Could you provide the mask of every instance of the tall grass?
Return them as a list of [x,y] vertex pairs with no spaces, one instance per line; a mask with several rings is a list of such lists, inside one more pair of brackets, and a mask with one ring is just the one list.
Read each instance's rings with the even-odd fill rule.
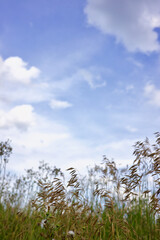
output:
[[0,143],[0,228],[0,239],[7,240],[17,240],[21,239],[32,240],[44,239],[57,240],[69,239],[82,240],[103,240],[101,239],[128,240],[141,239],[145,240],[160,239],[160,133],[155,134],[156,139],[154,145],[150,145],[148,138],[143,142],[137,142],[134,146],[134,153],[135,159],[132,166],[121,169],[117,168],[115,162],[108,159],[104,156],[102,164],[89,169],[86,176],[80,176],[76,169],[72,168],[66,169],[70,176],[66,179],[66,174],[56,167],[52,167],[42,161],[37,172],[32,169],[27,170],[25,175],[18,178],[7,172],[6,168],[12,149],[9,141]]

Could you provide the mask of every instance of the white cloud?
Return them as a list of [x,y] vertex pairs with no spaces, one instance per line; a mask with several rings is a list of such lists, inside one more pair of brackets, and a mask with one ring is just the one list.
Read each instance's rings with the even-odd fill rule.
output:
[[78,72],[79,75],[82,80],[87,82],[90,87],[93,88],[97,88],[106,86],[106,82],[104,81],[102,81],[100,74],[94,74],[90,71],[85,69],[80,69]]
[[126,125],[126,130],[132,133],[134,133],[138,131],[138,129],[129,125],[127,127]]
[[[52,98],[52,93],[51,88],[47,81],[44,79],[39,78],[40,72],[39,68],[33,67],[27,68],[27,63],[26,63],[19,57],[10,57],[5,60],[3,60],[0,56],[0,104],[4,104],[3,105],[16,102],[16,104],[27,103],[28,104],[35,102],[50,101],[48,100]],[[37,78],[36,81],[31,81],[36,78]]]
[[9,111],[8,112],[1,110],[0,113],[0,128],[3,129],[16,128],[22,130],[26,130],[31,126],[34,124],[35,119],[33,109],[34,108],[30,105],[21,105],[13,108]]
[[[86,69],[82,68],[77,70],[74,74],[69,77],[62,79],[64,80],[59,81],[55,81],[53,85],[52,86],[54,89],[62,91],[65,91],[69,89],[75,85],[80,83],[85,82],[90,86],[90,88],[94,89],[106,86],[106,82],[102,79],[101,73],[101,69],[96,69],[93,67],[88,68],[90,69]],[[103,69],[104,74],[106,75],[110,74],[110,70],[109,69],[105,69],[105,72]]]
[[157,39],[159,35],[153,29],[160,26],[160,21],[159,0],[140,0],[123,0],[119,1],[115,0],[87,0],[87,4],[84,10],[87,16],[88,22],[89,24],[94,26],[101,30],[103,33],[113,35],[116,37],[117,42],[122,42],[126,47],[130,51],[140,51],[145,52],[156,51],[160,49],[160,46]]
[[[92,162],[93,163],[101,157],[101,155],[95,152],[89,145],[87,141],[78,139],[72,135],[67,127],[54,121],[54,120],[51,121],[47,118],[37,114],[35,114],[35,124],[22,133],[19,129],[13,127],[6,130],[1,128],[1,140],[11,139],[11,144],[13,148],[13,154],[11,157],[9,164],[9,169],[17,172],[22,172],[26,169],[34,167],[34,168],[38,168],[39,161],[44,160],[54,166],[60,167],[64,170],[69,167],[73,166],[77,168],[85,169],[88,164]],[[82,164],[85,160],[86,160],[86,163]]]
[[135,139],[120,139],[122,140],[112,141],[111,141],[103,145],[97,147],[97,151],[98,149],[103,155],[107,155],[105,156],[110,159],[114,159],[117,164],[121,164],[121,166],[126,166],[127,164],[131,164],[133,160],[132,154],[133,152],[133,144],[137,141],[139,140]]
[[[43,160],[54,166],[60,167],[64,170],[69,167],[75,167],[83,174],[87,165],[94,165],[94,162],[98,164],[102,161],[102,157],[105,153],[108,158],[114,158],[117,162],[122,164],[131,163],[131,146],[136,141],[126,140],[122,140],[109,143],[104,145],[100,145],[89,140],[79,139],[71,133],[68,127],[53,120],[49,120],[48,117],[36,114],[30,105],[24,106],[18,106],[5,113],[7,116],[5,120],[10,123],[6,132],[1,120],[2,114],[0,113],[1,136],[1,140],[11,139],[11,144],[13,148],[13,154],[10,159],[9,164],[9,170],[18,172],[22,172],[26,169],[34,167],[37,168],[40,160]],[[27,131],[20,132],[19,124],[28,126]],[[22,119],[22,112],[24,117]],[[28,117],[26,113],[26,112],[28,112]]]
[[46,101],[50,101],[48,100],[51,99],[53,94],[52,95],[51,89],[47,83],[40,82],[40,81],[36,83],[32,83],[28,85],[23,85],[16,83],[14,83],[14,85],[7,84],[9,83],[3,85],[0,89],[0,102],[4,104],[7,103],[19,102],[28,103],[34,103]]
[[137,67],[142,69],[143,68],[143,64],[139,61],[138,61],[131,57],[130,57],[126,59]]
[[152,84],[148,83],[145,87],[144,89],[144,93],[147,98],[149,99],[149,103],[158,107],[160,107],[160,89],[158,89]]
[[128,92],[134,89],[134,85],[132,84],[130,84],[126,86],[126,91]]
[[27,68],[27,63],[23,61],[20,57],[10,57],[5,60],[3,60],[0,56],[0,82],[10,81],[11,82],[18,82],[24,84],[28,84],[30,83],[32,79],[34,79],[38,77],[40,73],[40,70],[37,68],[33,66],[28,69]]
[[53,109],[63,109],[67,108],[72,107],[72,104],[66,101],[62,101],[54,99],[53,98],[50,102],[50,107]]

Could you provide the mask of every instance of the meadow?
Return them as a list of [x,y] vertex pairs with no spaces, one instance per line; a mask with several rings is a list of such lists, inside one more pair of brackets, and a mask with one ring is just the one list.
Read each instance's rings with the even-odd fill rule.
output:
[[155,144],[151,145],[147,138],[142,142],[136,142],[134,146],[134,155],[135,159],[132,165],[124,168],[117,168],[116,163],[104,156],[101,164],[88,169],[86,176],[80,175],[77,170],[71,167],[64,174],[60,168],[51,166],[41,161],[38,170],[28,169],[25,174],[18,177],[7,171],[7,164],[9,160],[12,149],[10,141],[0,142],[0,239],[5,240],[65,240],[69,239],[82,240],[100,240],[104,239],[121,240],[155,240],[160,240],[160,132],[155,133]]

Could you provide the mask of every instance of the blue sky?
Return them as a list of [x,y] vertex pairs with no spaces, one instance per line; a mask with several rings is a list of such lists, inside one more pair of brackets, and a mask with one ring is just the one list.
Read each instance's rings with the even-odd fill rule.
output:
[[153,139],[153,133],[159,131],[160,115],[160,12],[159,1],[144,0],[140,1],[124,0],[118,2],[113,0],[6,0],[0,0],[0,7],[0,124],[1,140],[12,139],[13,153],[9,165],[10,170],[20,172],[24,169],[38,166],[39,161],[43,160],[64,169],[71,166],[75,167],[81,171],[88,165],[101,162],[103,154],[110,158],[114,158],[117,164],[125,165],[132,162],[133,144],[138,140],[143,140],[146,136]]

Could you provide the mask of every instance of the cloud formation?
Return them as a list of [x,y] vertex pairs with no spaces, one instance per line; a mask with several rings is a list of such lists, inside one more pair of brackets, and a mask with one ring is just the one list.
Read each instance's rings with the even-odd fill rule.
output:
[[20,57],[10,57],[5,60],[3,60],[0,56],[0,82],[8,81],[11,82],[16,82],[24,84],[28,84],[34,79],[38,77],[40,73],[40,70],[37,68],[33,66],[28,69],[27,68],[27,63],[23,61]]
[[160,107],[160,89],[158,89],[152,84],[148,83],[145,87],[144,89],[144,93],[147,98],[149,99],[149,103],[155,106]]
[[[41,78],[40,77],[40,72],[41,72],[37,67],[31,66],[32,67],[27,67],[28,64],[21,59],[23,58],[17,57],[10,57],[4,60],[0,57],[0,104],[2,105],[16,102],[16,104],[23,104],[21,103],[29,104],[37,102],[48,101],[50,100],[52,96],[52,92],[50,87],[47,81]],[[32,81],[35,79],[37,81]]]
[[159,0],[151,1],[153,0],[133,0],[123,0],[119,1],[115,0],[87,0],[87,4],[84,10],[87,16],[88,23],[94,26],[100,30],[105,34],[109,34],[115,36],[117,41],[123,43],[129,51],[137,51],[148,52],[160,50],[160,46],[158,42],[158,34],[153,30],[157,27],[160,27],[160,19],[159,4]]
[[86,81],[91,88],[97,88],[106,86],[106,82],[104,81],[102,81],[100,74],[94,74],[90,71],[85,69],[80,69],[78,73],[80,77],[83,81]]
[[7,129],[1,129],[1,139],[6,139],[6,135],[12,142],[12,146],[14,150],[14,153],[11,157],[9,164],[9,168],[13,171],[20,172],[24,171],[24,168],[37,168],[40,160],[42,160],[58,167],[60,167],[64,170],[72,166],[78,168],[78,170],[83,170],[87,167],[84,163],[88,164],[95,163],[99,156],[101,160],[101,154],[100,154],[93,150],[89,143],[85,139],[81,140],[76,138],[70,131],[68,127],[57,122],[53,120],[49,120],[47,116],[43,116],[35,113],[35,123],[29,127],[27,131],[22,132],[16,127],[11,127]]
[[34,117],[33,107],[30,105],[20,105],[13,108],[9,111],[7,112],[3,110],[0,110],[0,129],[3,129],[16,128],[20,130],[26,131],[29,127],[33,125],[35,121],[35,115]]
[[89,67],[91,68],[81,68],[79,69],[69,77],[67,77],[59,81],[55,81],[53,87],[54,89],[62,91],[66,91],[70,89],[72,87],[77,84],[80,84],[84,82],[88,84],[90,88],[94,89],[104,87],[106,86],[106,81],[103,80],[103,77],[106,77],[108,74],[108,68],[107,70],[105,69],[104,75],[103,72],[101,69],[97,69],[93,67]]
[[66,101],[56,100],[57,99],[52,99],[50,102],[50,107],[53,109],[63,109],[68,108],[72,106],[72,104]]

